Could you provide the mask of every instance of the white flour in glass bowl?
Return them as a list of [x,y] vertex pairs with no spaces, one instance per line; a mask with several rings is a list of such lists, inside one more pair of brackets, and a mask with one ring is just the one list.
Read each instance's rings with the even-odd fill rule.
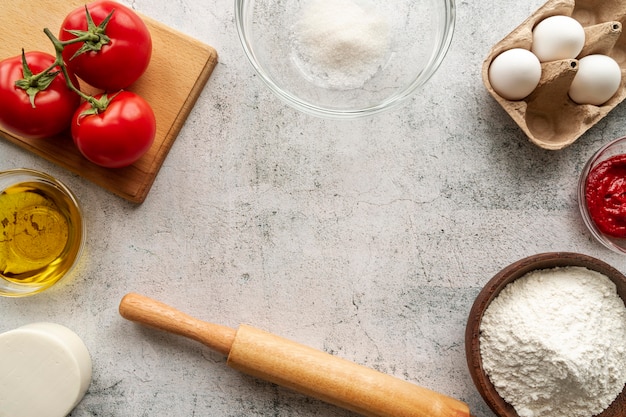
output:
[[293,27],[292,41],[296,55],[298,67],[314,81],[326,87],[338,89],[348,89],[359,88],[382,68],[389,54],[391,38],[389,20],[382,10],[377,9],[374,5],[362,0],[311,0],[303,9],[300,17]]

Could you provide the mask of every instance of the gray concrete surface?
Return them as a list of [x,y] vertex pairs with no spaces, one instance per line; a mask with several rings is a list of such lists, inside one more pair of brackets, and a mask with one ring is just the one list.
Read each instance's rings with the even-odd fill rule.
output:
[[413,382],[467,402],[477,417],[494,417],[471,382],[464,356],[464,333],[467,315],[480,288],[500,269],[524,256],[547,251],[573,251],[595,256],[626,272],[626,258],[601,247],[587,231],[578,212],[576,193],[578,175],[589,156],[604,143],[625,133],[626,107],[620,106],[571,146],[558,152],[536,148],[485,90],[479,72],[489,49],[539,7],[543,1],[457,1],[457,31],[443,66],[422,91],[397,110],[364,119],[340,122],[315,118],[290,109],[271,94],[254,73],[237,41],[232,0],[138,0],[124,4],[216,48],[221,59],[167,158],[145,203],[133,205],[65,170],[4,141],[0,141],[0,169],[27,167],[46,171],[68,184],[82,202],[88,224],[86,251],[74,276],[51,290],[27,299],[0,299],[0,332],[42,319],[64,324],[82,336],[93,356],[93,384],[71,417],[205,416],[210,417],[346,417],[355,415],[228,369],[224,357],[195,342],[132,324],[118,316],[118,302],[127,292],[138,292],[160,300],[199,318],[234,327],[246,323]]

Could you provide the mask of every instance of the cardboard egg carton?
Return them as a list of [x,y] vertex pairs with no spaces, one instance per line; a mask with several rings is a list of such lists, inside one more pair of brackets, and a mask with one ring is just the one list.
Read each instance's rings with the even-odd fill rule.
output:
[[[515,121],[533,143],[542,148],[553,150],[561,149],[571,144],[604,117],[626,97],[626,34],[622,37],[622,25],[626,20],[626,0],[550,0],[508,35],[493,47],[483,64],[482,73],[483,81],[488,91]],[[488,76],[488,70],[492,60],[504,51],[514,48],[531,49],[533,28],[544,19],[556,15],[565,15],[576,19],[584,28],[586,37],[585,44],[577,59],[569,59],[542,63],[542,75],[538,86],[529,96],[522,100],[516,101],[507,100],[498,95],[491,87]],[[621,68],[622,77],[620,86],[616,94],[607,102],[600,106],[575,104],[568,96],[569,87],[578,69],[578,59],[591,54],[604,54],[614,59]]]

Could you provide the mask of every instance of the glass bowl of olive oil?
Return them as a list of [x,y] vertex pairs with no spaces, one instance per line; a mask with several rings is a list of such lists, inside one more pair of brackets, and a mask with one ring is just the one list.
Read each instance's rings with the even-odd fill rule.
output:
[[17,297],[32,295],[46,290],[70,273],[76,264],[83,250],[85,238],[85,226],[82,212],[76,197],[64,184],[47,174],[29,169],[13,169],[0,172],[0,296]]

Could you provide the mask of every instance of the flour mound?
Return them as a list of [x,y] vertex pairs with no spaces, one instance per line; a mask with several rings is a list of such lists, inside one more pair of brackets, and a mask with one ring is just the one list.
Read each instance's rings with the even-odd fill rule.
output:
[[626,382],[626,307],[616,291],[615,284],[604,275],[581,267],[566,267],[534,271],[508,285],[491,303],[484,315],[481,324],[480,346],[483,366],[498,393],[515,408],[520,417],[589,417],[598,414],[608,407],[622,391]]

